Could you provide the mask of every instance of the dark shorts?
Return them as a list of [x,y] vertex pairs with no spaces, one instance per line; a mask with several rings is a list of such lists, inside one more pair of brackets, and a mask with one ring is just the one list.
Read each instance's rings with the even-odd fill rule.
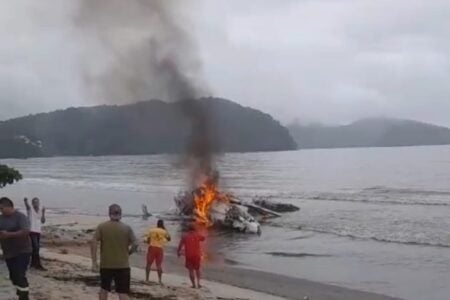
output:
[[199,256],[193,256],[191,257],[186,257],[185,266],[188,270],[198,270],[200,269],[201,261],[201,257]]
[[100,269],[101,284],[101,288],[109,292],[111,291],[112,283],[114,280],[115,287],[115,291],[120,294],[129,294],[130,290],[130,286],[131,274],[130,267],[125,269]]
[[157,270],[162,270],[162,265],[164,254],[163,249],[159,247],[154,247],[150,246],[148,249],[147,258],[147,266],[150,266],[154,264],[152,263],[156,263]]

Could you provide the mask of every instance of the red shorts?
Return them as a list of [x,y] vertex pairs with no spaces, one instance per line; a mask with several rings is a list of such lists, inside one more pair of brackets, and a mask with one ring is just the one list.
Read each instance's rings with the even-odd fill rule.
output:
[[186,257],[185,266],[188,270],[198,270],[200,269],[201,261],[201,257],[199,256],[193,256],[191,257]]
[[163,253],[163,249],[159,247],[154,247],[150,246],[148,249],[147,258],[147,266],[151,266],[155,261],[157,269],[160,270],[162,269],[162,264],[164,255]]

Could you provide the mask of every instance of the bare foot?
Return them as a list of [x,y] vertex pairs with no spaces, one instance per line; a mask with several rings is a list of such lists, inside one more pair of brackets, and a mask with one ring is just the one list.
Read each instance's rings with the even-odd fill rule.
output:
[[194,285],[192,286],[190,287],[194,289],[197,287]]
[[198,284],[197,288],[200,289],[202,288],[202,285]]

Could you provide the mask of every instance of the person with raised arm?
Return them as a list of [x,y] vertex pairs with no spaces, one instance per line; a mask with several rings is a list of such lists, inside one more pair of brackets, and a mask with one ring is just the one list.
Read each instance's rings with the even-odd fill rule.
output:
[[30,205],[27,198],[25,198],[24,201],[27,212],[28,217],[30,224],[30,237],[32,246],[32,250],[31,261],[30,267],[33,268],[44,271],[46,270],[42,265],[40,255],[40,245],[42,230],[42,225],[46,223],[45,212],[46,211],[45,207],[41,206],[40,199],[38,198],[33,198]]
[[185,266],[189,272],[189,277],[191,281],[193,288],[201,288],[201,282],[200,284],[201,276],[201,242],[205,241],[205,237],[196,232],[195,225],[191,224],[187,233],[183,235],[180,241],[177,252],[179,258],[181,255],[184,247],[185,259]]

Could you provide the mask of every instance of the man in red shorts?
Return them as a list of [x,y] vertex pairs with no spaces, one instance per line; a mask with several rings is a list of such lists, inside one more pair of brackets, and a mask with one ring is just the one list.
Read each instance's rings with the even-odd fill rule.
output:
[[[200,280],[201,274],[200,270],[201,264],[201,249],[200,242],[205,241],[205,237],[196,232],[195,227],[191,225],[188,232],[181,238],[178,249],[178,256],[181,256],[182,249],[184,248],[185,252],[185,265],[189,272],[189,275],[193,288],[201,288]],[[195,284],[197,279],[197,285]]]
[[162,265],[164,254],[164,245],[172,239],[169,234],[165,228],[163,220],[158,220],[156,228],[150,229],[146,236],[146,241],[149,245],[147,256],[146,275],[146,280],[148,283],[151,269],[153,263],[156,263],[157,270],[159,282],[162,286],[162,276],[163,272]]

